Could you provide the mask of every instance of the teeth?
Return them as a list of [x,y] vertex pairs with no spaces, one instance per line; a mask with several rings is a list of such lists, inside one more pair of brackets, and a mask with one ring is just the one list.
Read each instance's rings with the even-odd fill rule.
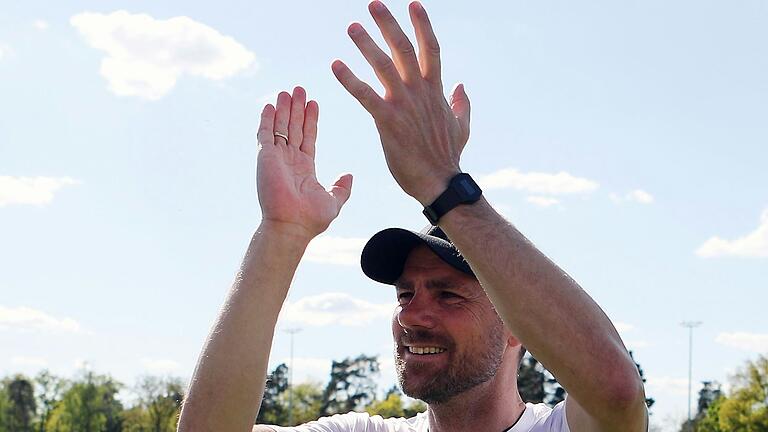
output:
[[410,353],[419,354],[434,354],[441,353],[447,350],[444,350],[446,349],[435,347],[408,347],[408,349]]

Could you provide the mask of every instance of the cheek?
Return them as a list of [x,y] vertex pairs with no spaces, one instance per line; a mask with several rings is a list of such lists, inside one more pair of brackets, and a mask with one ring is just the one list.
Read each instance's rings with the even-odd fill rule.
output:
[[402,309],[402,306],[397,306],[394,310],[393,314],[391,318],[391,328],[394,339],[397,340],[398,335],[401,331],[401,327],[399,323],[399,314]]
[[476,303],[470,302],[462,302],[451,307],[450,316],[461,316],[465,325],[470,324],[466,321],[470,321],[472,326],[481,328],[487,324],[486,318],[487,314],[482,306]]

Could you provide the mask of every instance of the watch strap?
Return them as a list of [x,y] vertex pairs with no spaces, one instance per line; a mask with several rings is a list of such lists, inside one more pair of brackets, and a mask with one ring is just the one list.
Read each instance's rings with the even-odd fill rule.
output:
[[481,197],[482,191],[469,174],[465,173],[459,173],[451,179],[447,188],[433,203],[423,209],[423,213],[432,225],[436,225],[440,218],[458,205],[476,202]]

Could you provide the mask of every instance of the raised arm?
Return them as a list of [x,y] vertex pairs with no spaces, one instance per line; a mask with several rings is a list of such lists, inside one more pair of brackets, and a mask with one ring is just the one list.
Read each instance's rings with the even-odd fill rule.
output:
[[[516,336],[556,377],[569,393],[566,409],[571,431],[645,431],[647,419],[642,382],[637,371],[613,325],[595,302],[563,271],[545,256],[512,225],[492,209],[488,202],[482,199],[476,203],[457,207],[441,218],[439,224],[466,258],[506,324]],[[449,102],[445,100],[440,73],[440,49],[425,11],[418,2],[411,3],[409,10],[419,46],[418,57],[413,46],[381,2],[374,1],[368,7],[392,52],[391,58],[381,50],[359,24],[352,24],[347,32],[373,68],[387,91],[382,98],[354,75],[344,63],[337,61],[332,65],[333,72],[342,84],[372,115],[378,129],[389,169],[404,191],[424,205],[431,204],[446,188],[450,179],[460,171],[460,156],[469,136],[470,104],[462,84],[454,88]]]
[[180,417],[179,431],[250,431],[257,415],[263,393],[270,350],[276,322],[296,269],[309,241],[328,227],[350,195],[352,175],[341,176],[328,191],[316,179],[314,159],[319,108],[315,101],[306,102],[306,92],[298,86],[291,95],[285,92],[279,94],[276,107],[268,104],[263,110],[258,133],[257,188],[262,214],[262,221],[252,238],[240,270],[200,355]]

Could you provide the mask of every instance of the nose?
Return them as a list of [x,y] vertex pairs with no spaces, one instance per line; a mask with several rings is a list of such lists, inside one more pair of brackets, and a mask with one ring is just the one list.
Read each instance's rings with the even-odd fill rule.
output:
[[436,317],[435,305],[427,295],[423,293],[414,294],[407,303],[400,305],[396,313],[396,318],[399,325],[406,330],[413,329],[431,329],[435,327]]

